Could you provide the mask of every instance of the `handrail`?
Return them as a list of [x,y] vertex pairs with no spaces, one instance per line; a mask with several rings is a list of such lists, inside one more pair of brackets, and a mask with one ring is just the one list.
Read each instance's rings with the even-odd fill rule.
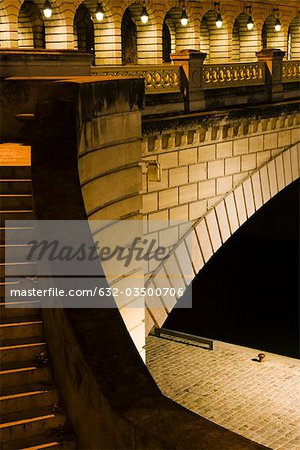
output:
[[300,61],[296,60],[292,61],[283,61],[282,66],[282,81],[285,82],[300,82]]
[[265,80],[266,70],[264,62],[253,62],[249,63],[237,63],[215,64],[208,64],[203,66],[202,79],[204,89],[212,89],[228,87],[259,85],[265,85]]
[[162,64],[160,65],[138,65],[130,66],[126,65],[124,66],[98,66],[90,68],[93,76],[134,76],[144,78],[145,82],[146,93],[152,93],[158,91],[161,93],[166,92],[180,92],[180,67],[170,64]]

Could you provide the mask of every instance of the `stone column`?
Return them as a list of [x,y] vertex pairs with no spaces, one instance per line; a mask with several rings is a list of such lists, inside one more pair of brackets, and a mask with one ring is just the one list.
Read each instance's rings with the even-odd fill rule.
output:
[[284,96],[282,80],[282,62],[285,55],[285,52],[278,49],[266,48],[256,53],[259,62],[265,62],[267,71],[266,76],[266,80],[269,98],[272,101],[280,101],[284,99]]
[[190,111],[203,110],[205,109],[205,98],[203,88],[202,76],[203,64],[207,54],[196,50],[185,49],[170,55],[172,62],[177,65],[181,65],[181,83],[182,89],[185,99],[185,108]]

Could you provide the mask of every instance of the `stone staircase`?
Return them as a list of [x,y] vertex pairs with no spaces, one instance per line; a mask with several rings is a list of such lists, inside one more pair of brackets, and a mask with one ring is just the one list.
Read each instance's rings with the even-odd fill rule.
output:
[[24,234],[28,231],[20,226],[6,231],[13,234],[13,254],[16,260],[5,263],[5,220],[33,219],[33,211],[30,166],[0,166],[0,343],[0,435],[1,449],[31,449],[58,448],[73,449],[77,448],[74,438],[68,430],[66,417],[59,404],[59,393],[55,385],[48,358],[41,314],[38,301],[24,299],[14,301],[9,308],[5,307],[5,273],[8,264],[13,265],[24,264],[24,254],[28,247],[24,242]]

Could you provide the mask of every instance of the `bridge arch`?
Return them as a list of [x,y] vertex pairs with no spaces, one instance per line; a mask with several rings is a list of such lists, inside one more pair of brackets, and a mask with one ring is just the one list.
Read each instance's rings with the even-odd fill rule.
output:
[[[151,276],[147,283],[147,287],[154,289],[166,287],[166,278],[171,287],[180,287],[184,291],[198,273],[223,244],[259,209],[278,193],[298,178],[300,174],[300,141],[287,147],[275,157],[262,166],[228,193],[201,217],[179,241],[168,257]],[[161,327],[176,303],[175,297],[157,296],[153,302],[153,298],[146,298],[147,313],[146,318],[146,328],[148,333],[153,326]],[[191,267],[191,275],[186,272],[185,267]]]
[[299,14],[295,17],[294,17],[290,23],[288,31],[287,53],[287,59],[292,59],[292,60],[300,58],[300,14]]
[[94,47],[94,27],[93,22],[91,17],[92,15],[91,11],[86,7],[84,3],[81,3],[77,9],[74,18],[74,46],[77,50],[85,52],[94,53],[95,48]]
[[256,22],[253,16],[254,26],[252,30],[247,30],[247,24],[249,17],[247,13],[243,12],[238,15],[234,22],[233,28],[232,39],[232,61],[256,61],[256,51],[260,50],[258,43],[258,34]]
[[200,26],[200,48],[201,52],[207,53],[206,62],[213,64],[222,61],[227,62],[229,55],[229,35],[228,24],[223,10],[220,11],[222,16],[223,23],[221,28],[217,28],[216,24],[216,20],[219,12],[215,9],[210,9],[203,15]]

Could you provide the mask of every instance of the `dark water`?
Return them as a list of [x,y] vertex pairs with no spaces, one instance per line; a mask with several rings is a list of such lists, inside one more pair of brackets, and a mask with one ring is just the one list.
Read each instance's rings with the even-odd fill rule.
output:
[[193,294],[193,309],[173,309],[164,327],[215,339],[285,355],[299,358],[299,184],[294,182],[265,205],[219,250],[195,279],[192,286]]

